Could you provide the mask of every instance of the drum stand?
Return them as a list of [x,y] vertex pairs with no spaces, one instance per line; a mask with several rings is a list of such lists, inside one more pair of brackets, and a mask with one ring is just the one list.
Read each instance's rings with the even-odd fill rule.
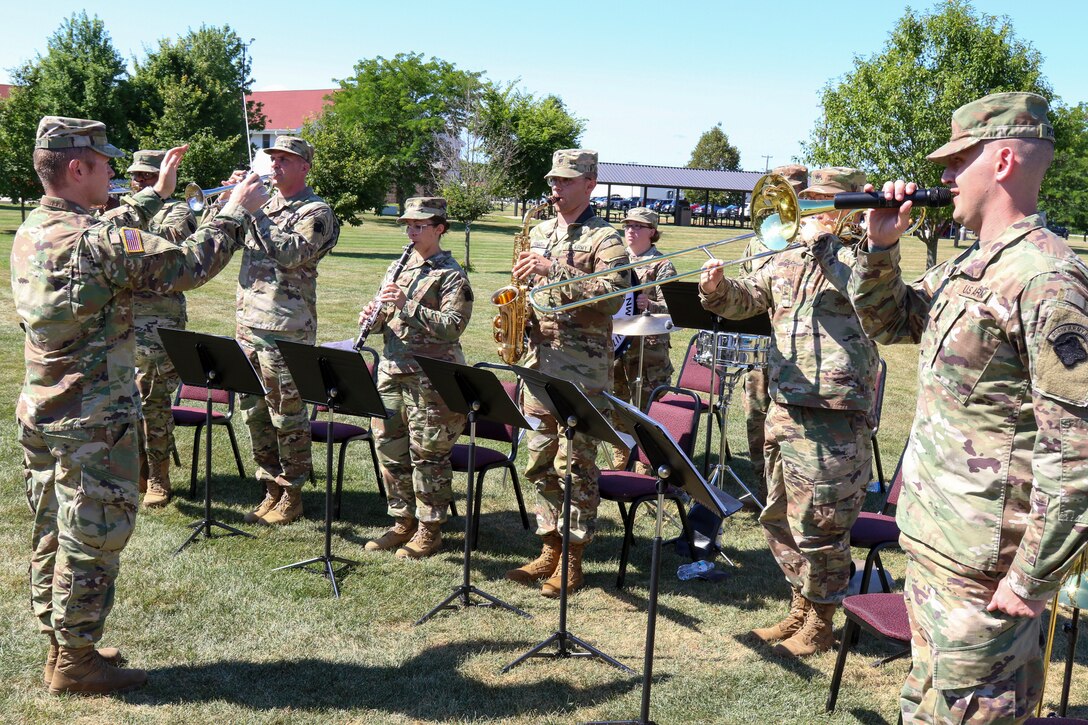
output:
[[[719,434],[719,451],[717,461],[712,468],[713,472],[709,478],[709,484],[724,490],[724,480],[727,475],[746,493],[738,498],[742,501],[751,500],[761,511],[766,507],[727,463],[727,440],[728,408],[732,398],[734,390],[740,378],[754,366],[740,366],[738,367],[728,367],[718,372],[724,384],[720,402],[722,414]],[[718,339],[715,335],[714,360],[718,360]]]

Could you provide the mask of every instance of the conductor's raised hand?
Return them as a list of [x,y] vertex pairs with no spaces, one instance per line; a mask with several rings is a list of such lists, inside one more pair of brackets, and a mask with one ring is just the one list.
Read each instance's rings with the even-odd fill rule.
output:
[[714,291],[722,282],[724,275],[722,267],[723,263],[720,259],[713,259],[703,263],[699,286],[701,290],[704,294],[708,294]]
[[172,148],[165,153],[159,172],[159,177],[153,187],[154,191],[163,199],[171,197],[176,189],[177,179],[177,170],[181,160],[189,148],[188,144]]
[[230,191],[230,202],[240,205],[252,214],[267,202],[269,197],[267,189],[259,175],[252,171]]
[[[913,202],[905,201],[899,208],[873,209],[867,213],[867,225],[870,249],[877,250],[887,249],[895,245],[900,237],[910,225],[910,215]],[[894,199],[901,201],[918,189],[914,182],[897,181],[885,183],[882,190],[884,197],[889,200]],[[874,187],[870,184],[866,184],[864,191],[873,191]]]

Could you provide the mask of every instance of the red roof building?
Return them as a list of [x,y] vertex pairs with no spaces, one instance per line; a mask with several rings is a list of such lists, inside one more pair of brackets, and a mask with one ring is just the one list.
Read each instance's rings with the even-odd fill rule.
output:
[[317,116],[330,101],[327,97],[339,89],[317,89],[313,90],[253,91],[247,99],[263,104],[263,112],[266,118],[266,127],[264,131],[251,133],[251,142],[259,148],[268,148],[272,146],[277,136],[297,134],[307,120]]
[[0,98],[4,98],[8,97],[13,86],[5,84],[0,84]]

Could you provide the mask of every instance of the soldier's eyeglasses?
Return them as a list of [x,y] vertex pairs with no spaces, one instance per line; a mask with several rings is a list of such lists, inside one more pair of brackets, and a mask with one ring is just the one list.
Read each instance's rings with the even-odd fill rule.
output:
[[430,223],[424,224],[406,224],[404,228],[406,234],[410,231],[421,232],[430,227],[435,226],[434,224]]
[[652,229],[653,227],[648,225],[633,223],[629,223],[624,225],[625,230],[633,230],[648,229]]

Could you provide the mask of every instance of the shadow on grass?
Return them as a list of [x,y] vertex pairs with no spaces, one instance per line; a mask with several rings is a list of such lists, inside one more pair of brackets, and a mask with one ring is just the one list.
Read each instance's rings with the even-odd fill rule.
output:
[[767,662],[778,665],[784,670],[791,673],[804,680],[809,681],[815,678],[824,677],[826,673],[809,665],[802,660],[792,656],[775,654],[772,649],[773,645],[762,642],[748,632],[733,635],[734,640],[758,655]]
[[893,722],[897,722],[894,720],[889,720],[883,715],[872,710],[863,708],[853,708],[849,711],[858,721],[864,725],[888,725]]
[[[465,663],[482,652],[509,649],[512,658],[522,644],[499,646],[490,641],[476,640],[431,648],[400,664],[374,665],[312,658],[266,662],[227,661],[189,666],[181,665],[148,670],[150,686],[124,697],[131,704],[149,704],[225,702],[258,711],[283,709],[344,712],[371,710],[402,714],[410,718],[430,720],[515,717],[534,712],[544,713],[570,712],[638,690],[641,681],[634,678],[582,687],[551,677],[531,682],[487,684],[462,674]],[[412,682],[412,697],[404,697],[404,682]]]

